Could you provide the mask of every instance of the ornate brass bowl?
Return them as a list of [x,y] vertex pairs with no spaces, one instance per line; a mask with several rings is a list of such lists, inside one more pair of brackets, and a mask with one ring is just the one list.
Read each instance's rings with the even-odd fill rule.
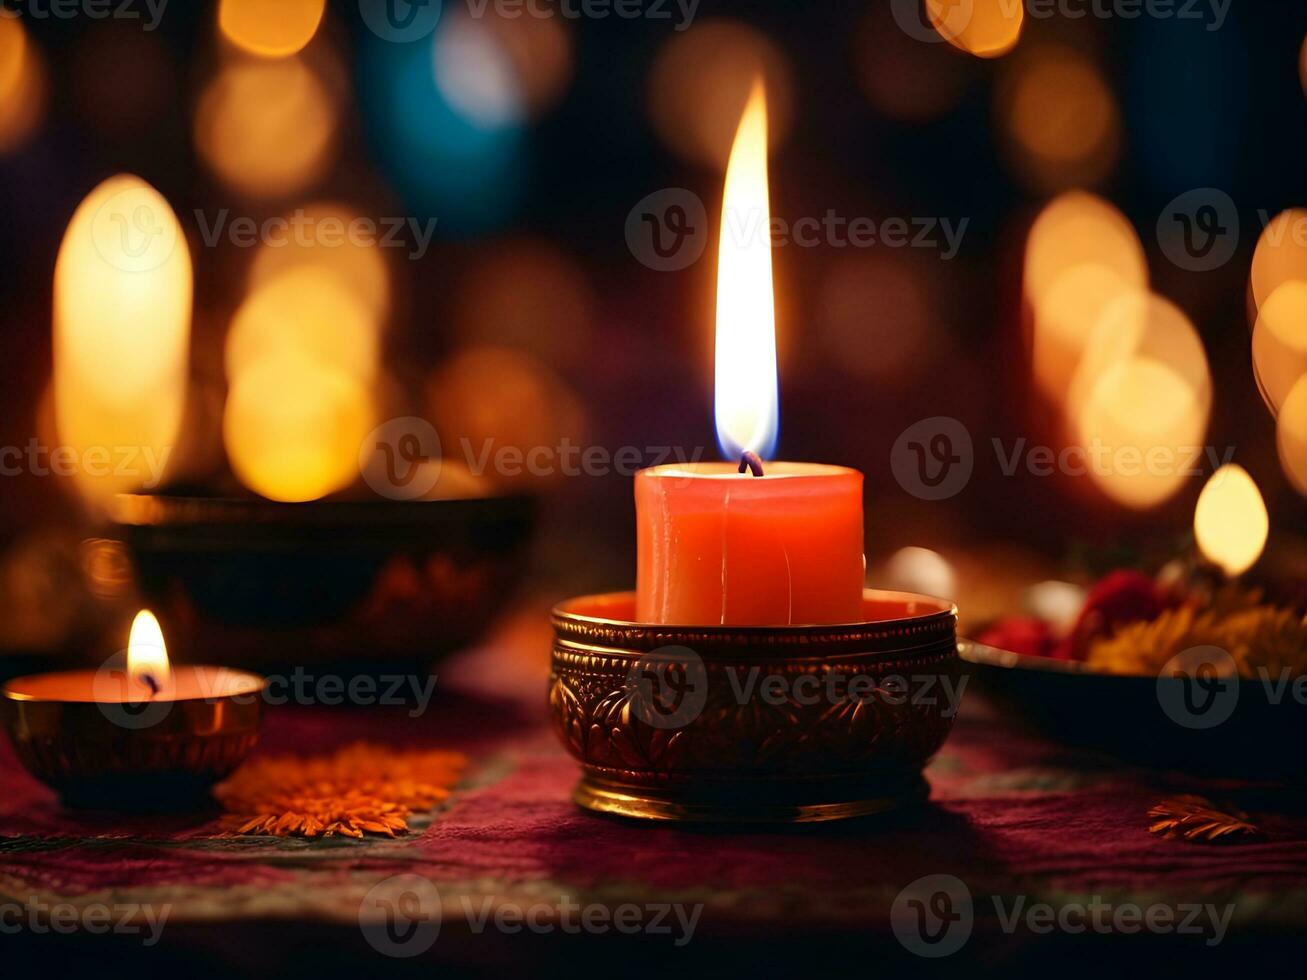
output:
[[147,812],[188,809],[212,805],[208,791],[238,767],[259,739],[263,705],[261,677],[230,671],[220,690],[205,698],[189,698],[155,704],[108,703],[48,699],[33,686],[40,678],[17,678],[4,686],[0,710],[18,759],[34,777],[57,792],[69,807]]
[[867,590],[864,596],[865,622],[825,626],[739,627],[683,627],[635,623],[633,592],[574,598],[553,610],[554,634],[549,700],[554,728],[583,771],[573,799],[585,808],[623,816],[676,821],[808,822],[871,815],[924,799],[929,790],[920,772],[950,731],[960,692],[955,605],[918,595]]

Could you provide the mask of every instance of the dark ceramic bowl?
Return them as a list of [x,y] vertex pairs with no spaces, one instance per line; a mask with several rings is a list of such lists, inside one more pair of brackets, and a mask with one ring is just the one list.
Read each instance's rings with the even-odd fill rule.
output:
[[536,509],[532,498],[506,497],[461,500],[280,503],[263,500],[126,494],[116,499],[113,515],[117,536],[125,544],[142,598],[158,615],[177,661],[231,665],[272,672],[295,666],[329,665],[343,672],[375,673],[393,668],[417,669],[478,638],[519,582]]
[[1112,674],[1092,669],[1081,663],[1005,651],[964,640],[958,649],[978,688],[1003,710],[1033,730],[1067,745],[1098,750],[1134,764],[1217,776],[1281,779],[1302,782],[1307,776],[1307,763],[1301,747],[1307,743],[1307,705],[1295,697],[1292,681],[1234,678],[1202,685],[1186,677]]

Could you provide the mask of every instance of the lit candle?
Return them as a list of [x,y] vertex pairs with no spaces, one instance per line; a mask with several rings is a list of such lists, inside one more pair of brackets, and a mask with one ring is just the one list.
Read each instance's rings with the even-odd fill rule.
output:
[[[729,462],[661,466],[640,471],[635,480],[638,533],[637,618],[642,622],[688,625],[756,625],[846,623],[861,621],[864,571],[861,472],[836,466],[767,461],[778,434],[777,368],[769,229],[766,104],[761,85],[757,84],[741,119],[727,168],[718,267],[715,366],[715,413],[719,445]],[[738,238],[743,229],[755,229],[746,241]]]
[[19,758],[32,774],[53,788],[71,805],[128,809],[158,809],[201,802],[211,786],[234,770],[259,738],[264,678],[254,674],[212,666],[172,667],[158,622],[148,610],[141,611],[132,625],[125,669],[80,670],[21,677],[4,684],[5,721]]

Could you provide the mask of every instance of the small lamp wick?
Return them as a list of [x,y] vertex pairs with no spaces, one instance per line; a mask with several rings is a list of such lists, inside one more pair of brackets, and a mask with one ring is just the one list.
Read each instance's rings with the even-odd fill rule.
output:
[[739,465],[738,472],[743,473],[748,469],[754,477],[762,477],[764,473],[761,459],[755,452],[747,450],[742,453]]
[[160,685],[152,674],[146,673],[141,675],[143,681],[150,689],[153,697],[158,695],[160,691]]

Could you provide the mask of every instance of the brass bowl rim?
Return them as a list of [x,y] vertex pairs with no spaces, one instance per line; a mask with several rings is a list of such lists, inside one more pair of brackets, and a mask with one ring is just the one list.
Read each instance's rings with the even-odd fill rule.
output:
[[160,528],[202,525],[237,525],[268,524],[302,527],[345,524],[369,527],[445,522],[460,512],[530,512],[538,498],[528,494],[508,494],[436,500],[319,500],[300,502],[275,501],[254,497],[173,493],[125,493],[116,495],[110,503],[109,514],[112,523],[121,527]]
[[863,600],[889,600],[930,604],[936,608],[924,613],[887,619],[827,624],[736,625],[704,624],[652,623],[589,615],[573,611],[573,606],[634,596],[634,591],[630,590],[591,594],[573,597],[556,604],[550,612],[554,623],[574,623],[582,625],[665,632],[678,632],[720,635],[724,638],[743,634],[775,636],[790,635],[807,638],[838,635],[893,628],[897,626],[957,622],[958,608],[952,601],[922,594],[869,588],[863,590]]
[[[145,704],[150,702],[103,702],[91,699],[52,698],[24,694],[12,689],[17,684],[45,674],[24,674],[10,679],[0,689],[0,697],[14,704],[49,705],[83,705],[98,706],[102,704]],[[261,699],[267,690],[267,677],[253,672],[240,669],[214,665],[226,674],[239,675],[245,679],[257,682],[257,686],[247,690],[223,694],[169,699],[173,704],[199,703],[214,704],[239,698],[252,698]],[[80,671],[57,671],[51,673],[80,673]]]

